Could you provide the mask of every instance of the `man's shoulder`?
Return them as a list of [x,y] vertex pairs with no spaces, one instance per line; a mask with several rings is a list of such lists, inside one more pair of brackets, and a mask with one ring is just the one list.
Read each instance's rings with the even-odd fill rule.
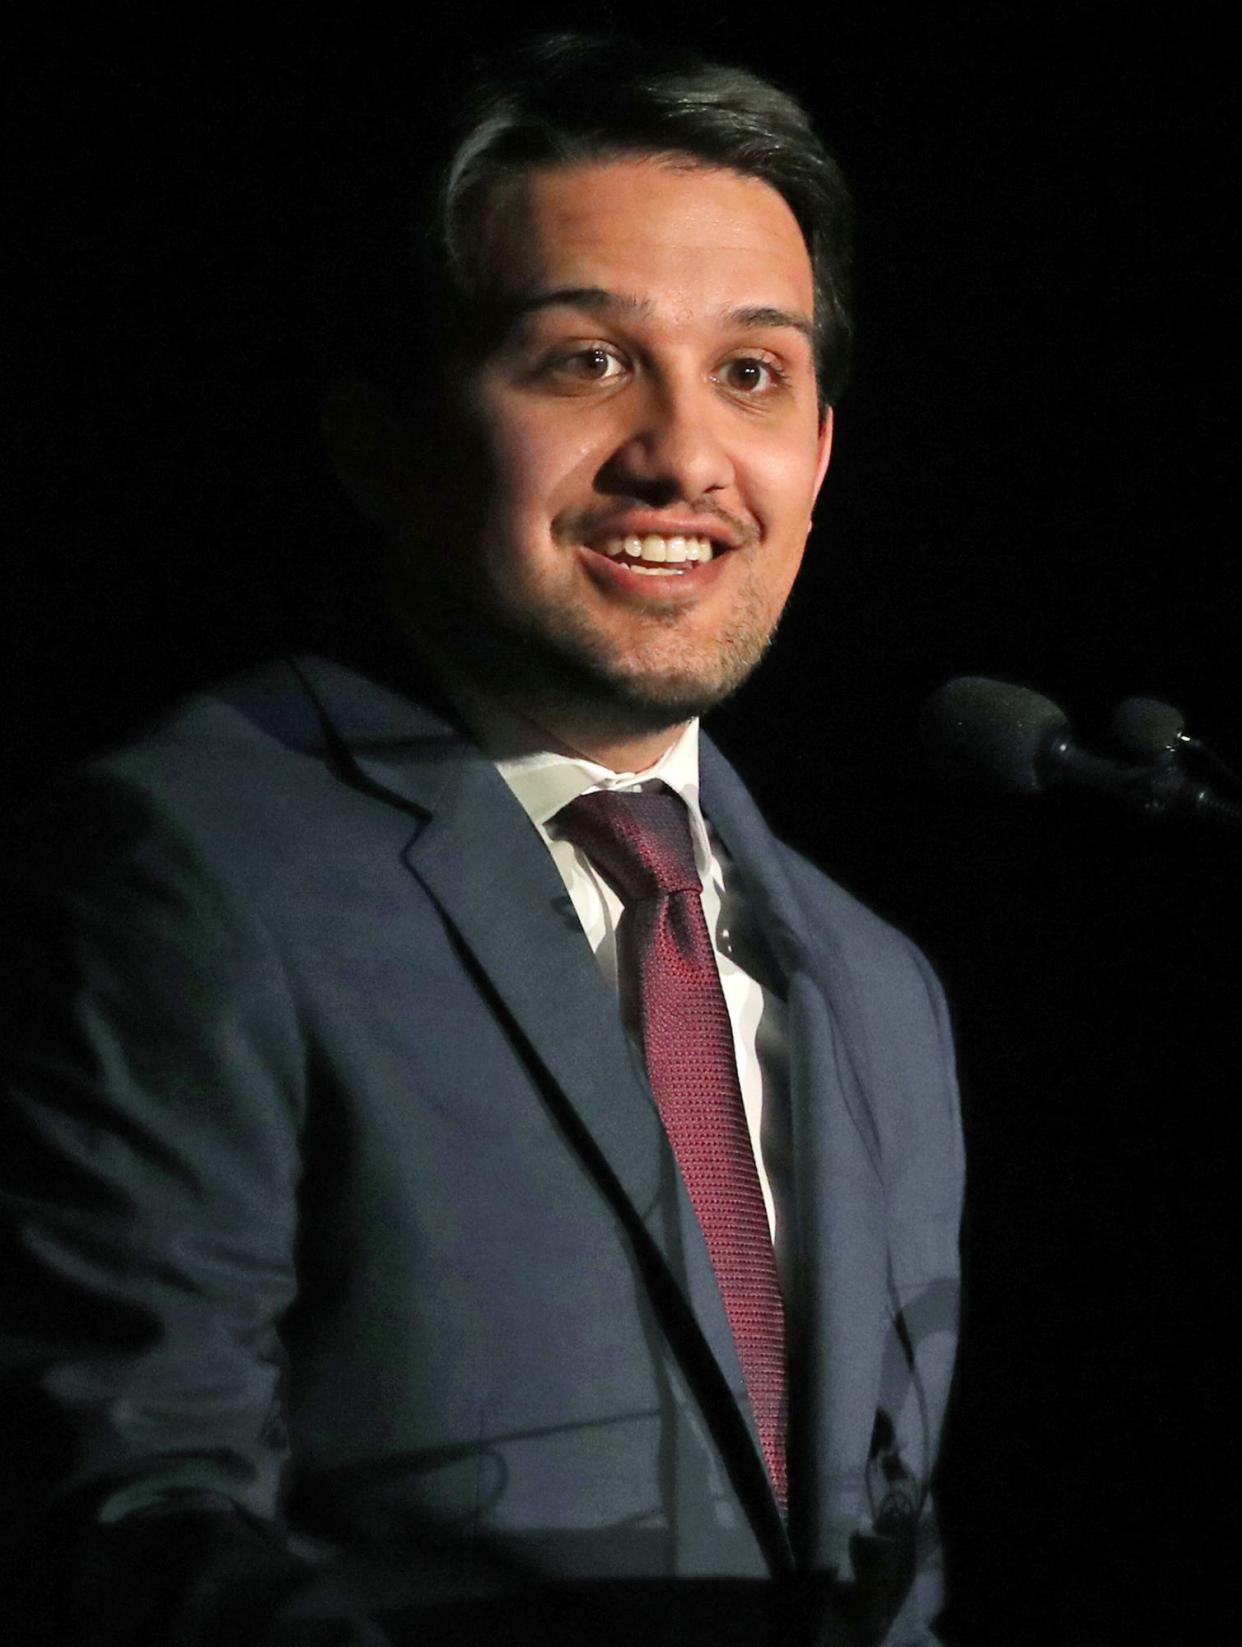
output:
[[324,656],[304,655],[277,658],[203,686],[181,698],[138,731],[67,770],[59,787],[123,790],[173,797],[181,791],[209,806],[212,796],[258,784],[266,790],[332,769],[342,749],[410,745],[430,736],[450,732],[438,710],[382,681]]
[[66,817],[76,811],[101,831],[137,831],[158,815],[192,828],[195,820],[244,823],[251,798],[268,797],[311,777],[322,764],[322,734],[315,728],[312,705],[289,663],[273,662],[205,686],[179,700],[137,731],[65,769],[31,797],[31,816]]
[[783,867],[798,901],[810,918],[825,924],[839,934],[845,933],[858,943],[874,947],[877,953],[891,952],[909,956],[922,956],[917,946],[907,934],[828,874],[806,854],[783,841],[776,843]]
[[410,742],[436,721],[408,699],[350,669],[316,656],[273,660],[201,688],[181,699],[140,732],[56,774],[10,814],[5,831],[18,861],[60,857],[77,860],[81,874],[150,853],[184,862],[212,860],[240,871],[282,854],[316,851],[345,806],[357,807],[356,795],[345,781],[335,746]]
[[898,1012],[905,1021],[925,1020],[937,1026],[937,1033],[945,1033],[947,1018],[943,989],[934,968],[921,948],[910,936],[827,875],[805,855],[783,843],[778,843],[782,864],[802,916],[802,930],[812,953],[824,958],[837,978],[844,974],[852,981],[853,997],[864,1017],[878,1013],[887,1024],[887,1014]]
[[336,739],[383,740],[418,734],[430,723],[440,725],[435,713],[424,708],[416,694],[400,692],[380,679],[324,656],[306,654],[273,659],[203,686],[182,697],[135,735],[91,760],[89,768],[100,771],[226,758],[245,759],[250,751],[261,751],[268,760],[279,756],[323,758]]
[[750,867],[754,866],[756,853],[769,860],[788,895],[783,901],[798,931],[814,945],[827,940],[860,964],[912,964],[921,972],[927,966],[920,950],[905,934],[825,872],[815,861],[774,833],[741,778],[713,745],[704,740],[704,774],[718,814],[727,816],[735,846],[741,846]]

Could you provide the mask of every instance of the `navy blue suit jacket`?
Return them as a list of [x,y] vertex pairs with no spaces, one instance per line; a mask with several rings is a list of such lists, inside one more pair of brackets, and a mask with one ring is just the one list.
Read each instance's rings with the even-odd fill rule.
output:
[[201,695],[139,744],[95,763],[60,800],[61,826],[29,843],[15,892],[0,1166],[8,1542],[31,1590],[57,1600],[64,1640],[378,1644],[459,1638],[427,1623],[479,1610],[485,1639],[504,1644],[513,1597],[674,1579],[821,1586],[828,1641],[922,1643],[939,1598],[935,1524],[928,1492],[954,1351],[962,1164],[949,1033],[938,983],[914,947],[772,837],[736,775],[710,744],[702,750],[702,801],[740,876],[788,1006],[797,1280],[791,1300],[791,1512],[786,1526],[769,1492],[723,1303],[641,1067],[546,848],[490,763],[450,720],[390,687],[322,659],[305,657]]

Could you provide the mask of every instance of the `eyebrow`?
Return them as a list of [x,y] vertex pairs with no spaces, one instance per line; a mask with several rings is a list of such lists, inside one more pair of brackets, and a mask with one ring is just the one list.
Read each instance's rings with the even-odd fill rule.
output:
[[768,306],[735,309],[724,316],[727,325],[745,329],[791,328],[805,337],[813,348],[816,342],[816,330],[811,317],[799,313]]
[[[558,288],[508,300],[502,304],[510,325],[528,315],[550,307],[564,306],[592,311],[615,310],[634,315],[648,314],[652,308],[649,300],[599,287],[589,286]],[[791,329],[804,336],[814,349],[816,342],[816,329],[811,318],[801,313],[770,306],[750,306],[727,311],[721,317],[725,327],[749,330],[780,328]]]
[[500,299],[500,305],[512,322],[546,308],[562,306],[596,311],[614,309],[633,314],[643,314],[650,311],[650,301],[630,295],[614,292],[596,286],[557,288],[524,296],[512,296]]

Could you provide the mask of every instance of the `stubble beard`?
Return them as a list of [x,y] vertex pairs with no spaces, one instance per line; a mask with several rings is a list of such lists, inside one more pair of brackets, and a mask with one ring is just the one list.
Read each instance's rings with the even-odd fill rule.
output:
[[734,611],[713,637],[687,642],[684,661],[676,656],[677,630],[690,627],[686,610],[654,608],[644,616],[640,637],[623,650],[618,641],[590,620],[583,606],[528,603],[519,606],[476,583],[467,602],[453,601],[438,638],[452,649],[458,663],[493,694],[545,725],[568,713],[587,718],[612,735],[647,734],[674,728],[717,707],[748,679],[770,647],[779,619],[752,580],[744,581]]

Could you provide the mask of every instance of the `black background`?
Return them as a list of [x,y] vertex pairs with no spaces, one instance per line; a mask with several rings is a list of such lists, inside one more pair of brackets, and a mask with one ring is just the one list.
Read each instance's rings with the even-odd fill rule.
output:
[[[1237,1275],[1230,1124],[1238,1082],[1238,848],[1185,833],[1155,833],[1091,807],[950,792],[925,776],[912,731],[920,701],[947,676],[978,672],[1039,686],[1095,736],[1120,695],[1149,692],[1183,707],[1192,728],[1237,760],[1234,351],[1238,130],[1223,8],[944,4],[907,11],[853,0],[811,14],[686,3],[677,8],[682,39],[767,72],[806,99],[852,181],[860,208],[859,352],[807,565],[773,658],[713,726],[778,828],[924,945],[946,979],[958,1029],[970,1165],[967,1315],[943,1489],[957,1629],[966,1643],[1197,1642],[1217,1637],[1236,1554],[1233,1384]],[[48,12],[10,29],[6,214],[16,290],[4,412],[13,458],[6,494],[5,773],[10,792],[136,726],[185,689],[298,638],[300,567],[348,562],[359,533],[316,461],[299,272],[315,217],[307,180],[325,106],[386,108],[397,80],[431,121],[443,67],[476,45],[485,26],[474,2],[437,21],[357,6],[310,14],[256,7],[248,21],[124,6]],[[660,28],[669,8],[543,8],[521,22]]]

